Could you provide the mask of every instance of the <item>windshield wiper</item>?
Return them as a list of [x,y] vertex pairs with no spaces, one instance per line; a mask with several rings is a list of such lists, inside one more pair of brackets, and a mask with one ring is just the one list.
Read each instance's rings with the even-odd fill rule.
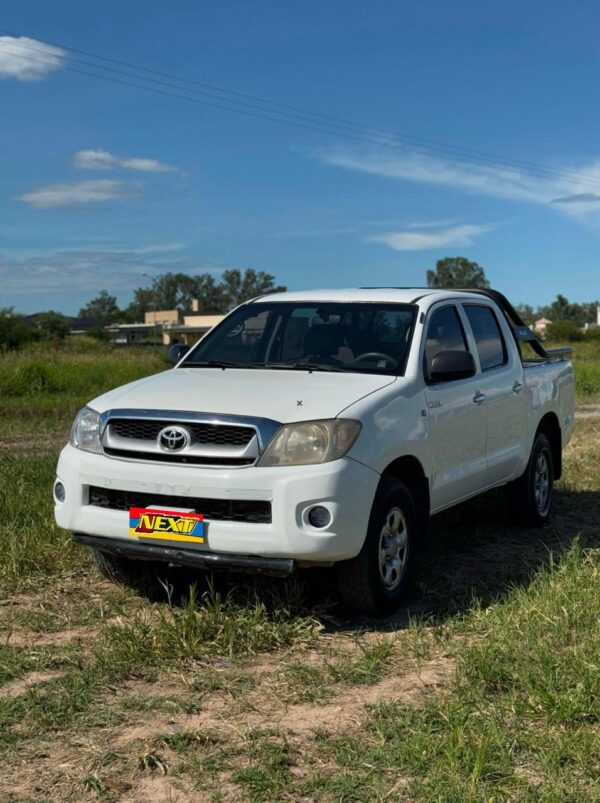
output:
[[304,362],[297,362],[295,363],[266,363],[264,367],[269,368],[285,370],[305,370],[311,372],[315,371],[332,372],[349,372],[346,368],[339,366],[323,364],[308,363]]
[[289,363],[247,363],[217,360],[211,360],[207,361],[182,362],[181,368],[196,367],[202,367],[226,369],[228,368],[259,369],[293,370],[314,372],[318,371],[329,372],[348,372],[348,369],[332,365],[303,362]]
[[254,363],[247,363],[227,361],[217,360],[207,360],[209,361],[185,362],[180,366],[183,368],[194,367],[221,368],[219,369],[236,368],[255,368],[262,367],[261,365]]

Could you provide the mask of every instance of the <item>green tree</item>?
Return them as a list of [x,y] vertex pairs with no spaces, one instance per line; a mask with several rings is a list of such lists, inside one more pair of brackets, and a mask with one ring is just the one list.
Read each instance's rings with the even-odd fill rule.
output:
[[254,297],[268,293],[285,291],[285,287],[275,285],[274,276],[265,272],[258,272],[252,269],[247,269],[242,273],[239,269],[225,270],[221,281],[217,282],[212,274],[206,273],[191,276],[181,273],[169,273],[158,276],[154,279],[151,287],[140,287],[135,290],[133,300],[124,312],[123,318],[128,321],[143,321],[145,313],[157,309],[177,309],[184,313],[191,311],[193,298],[201,302],[203,313],[212,314],[226,313],[237,305]]
[[275,276],[262,271],[258,272],[252,269],[246,269],[243,274],[237,269],[223,271],[223,288],[225,307],[222,311],[227,311],[242,303],[255,297],[270,293],[284,292],[287,288],[283,286],[275,286]]
[[34,339],[37,334],[34,328],[26,324],[22,317],[14,312],[14,308],[0,308],[0,350],[5,349],[15,349]]
[[50,339],[57,338],[63,340],[69,333],[70,327],[68,318],[60,313],[55,311],[48,311],[39,314],[37,317],[37,323],[40,336],[45,339]]
[[427,270],[427,287],[450,289],[463,288],[488,289],[490,285],[485,275],[484,269],[476,263],[462,257],[447,257],[437,261],[435,270]]
[[531,305],[527,304],[516,304],[514,308],[519,315],[526,324],[530,325],[536,321],[539,317],[535,310]]
[[118,318],[120,311],[117,302],[117,298],[109,294],[107,290],[103,289],[97,296],[80,309],[79,316],[84,317],[95,318],[101,321],[108,323]]
[[571,302],[564,296],[559,294],[551,304],[540,308],[539,313],[554,322],[563,321],[569,321],[580,326],[587,322],[592,322],[596,320],[596,303],[580,304]]

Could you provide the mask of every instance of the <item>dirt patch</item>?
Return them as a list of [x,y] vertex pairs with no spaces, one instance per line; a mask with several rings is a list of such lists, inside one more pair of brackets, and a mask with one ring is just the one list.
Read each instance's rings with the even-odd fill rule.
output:
[[0,687],[0,699],[4,699],[21,695],[25,693],[30,689],[42,683],[47,682],[63,675],[63,672],[51,671],[41,671],[39,672],[31,672],[23,678],[12,680]]
[[189,783],[180,778],[174,779],[167,775],[150,775],[141,779],[135,783],[135,788],[118,797],[119,803],[158,803],[164,801],[170,803],[199,803],[214,799],[213,795],[194,791]]
[[[439,688],[450,675],[454,665],[453,660],[445,656],[434,659],[418,669],[392,668],[390,676],[370,686],[358,685],[336,687],[334,697],[327,702],[318,704],[300,703],[287,706],[277,705],[272,696],[261,692],[260,682],[257,678],[257,689],[245,698],[244,710],[237,710],[226,693],[216,692],[203,700],[203,710],[197,714],[186,716],[160,716],[122,727],[112,733],[111,745],[122,747],[136,741],[149,741],[161,734],[203,729],[221,732],[226,730],[231,738],[246,729],[278,728],[291,734],[304,735],[320,730],[325,730],[333,734],[358,727],[364,715],[364,707],[386,701],[412,706],[418,704],[425,694]],[[162,688],[159,682],[155,688]]]
[[424,694],[439,688],[450,675],[454,665],[453,660],[447,657],[441,657],[430,662],[421,668],[396,673],[393,669],[393,675],[371,686],[348,686],[330,702],[318,705],[298,704],[289,707],[281,717],[272,721],[272,725],[297,734],[311,733],[318,730],[326,730],[331,733],[346,732],[359,726],[364,716],[364,706],[377,704],[383,701],[411,706],[418,704],[423,698]]
[[69,643],[75,639],[90,640],[97,634],[98,628],[93,627],[89,626],[79,626],[55,632],[36,632],[17,630],[9,630],[4,633],[0,632],[0,643],[6,646],[21,648],[52,647],[59,647]]
[[577,420],[582,420],[589,419],[600,418],[600,405],[585,405],[577,408],[575,415]]

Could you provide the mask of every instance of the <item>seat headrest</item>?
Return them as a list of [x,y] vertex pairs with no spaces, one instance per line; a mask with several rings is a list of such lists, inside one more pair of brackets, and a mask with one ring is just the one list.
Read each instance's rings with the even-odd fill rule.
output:
[[343,337],[339,326],[331,324],[319,324],[311,327],[307,330],[304,341],[304,349],[306,354],[311,354],[327,356],[331,356],[335,354],[343,343]]

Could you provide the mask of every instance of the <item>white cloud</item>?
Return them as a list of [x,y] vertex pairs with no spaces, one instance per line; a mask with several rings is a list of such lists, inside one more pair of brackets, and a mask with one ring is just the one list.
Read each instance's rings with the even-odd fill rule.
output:
[[391,232],[367,238],[367,242],[383,244],[397,251],[431,250],[444,247],[459,246],[467,246],[472,244],[475,237],[494,228],[490,226],[465,224],[437,230],[430,229],[428,224],[421,224],[421,228],[427,228],[425,232],[415,231],[413,227],[410,231]]
[[46,44],[37,40],[24,37],[0,36],[0,79],[13,78],[22,81],[34,81],[43,79],[50,73],[62,67],[66,59],[66,52],[60,48]]
[[600,201],[600,195],[590,192],[586,192],[553,199],[552,203],[557,204],[598,204]]
[[107,151],[100,149],[91,149],[77,151],[73,157],[73,166],[79,169],[96,170],[110,170],[119,168],[142,172],[160,173],[177,171],[177,167],[153,159],[137,157],[119,157]]
[[[192,275],[206,272],[218,275],[227,267],[202,259],[189,257],[167,258],[161,255],[162,251],[171,250],[174,244],[162,243],[127,249],[84,249],[19,256],[0,255],[0,282],[3,292],[24,295],[37,295],[54,292],[80,294],[84,291],[90,297],[102,288],[107,288],[111,293],[124,292],[148,283],[148,279],[141,274],[147,272],[158,275],[167,272],[184,272]],[[43,298],[39,302],[43,308]]]
[[522,169],[489,165],[481,165],[457,161],[424,153],[410,152],[406,154],[383,149],[353,150],[335,148],[331,149],[322,149],[316,153],[317,157],[326,164],[387,178],[447,187],[470,194],[544,205],[552,204],[558,196],[573,196],[582,195],[581,203],[568,203],[562,197],[557,205],[563,211],[573,215],[582,214],[597,206],[597,202],[591,203],[590,183],[600,187],[600,161],[595,161],[583,166],[572,168],[565,167],[553,174],[541,175]]
[[92,204],[128,198],[135,194],[131,186],[122,182],[114,180],[91,180],[68,183],[63,183],[41,186],[19,195],[18,199],[37,209],[59,208]]

